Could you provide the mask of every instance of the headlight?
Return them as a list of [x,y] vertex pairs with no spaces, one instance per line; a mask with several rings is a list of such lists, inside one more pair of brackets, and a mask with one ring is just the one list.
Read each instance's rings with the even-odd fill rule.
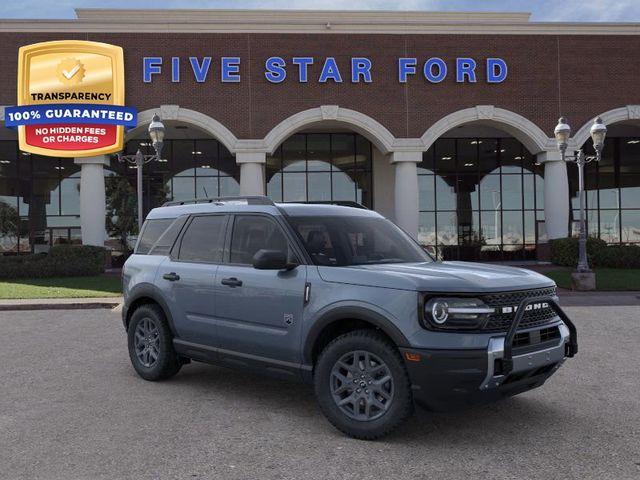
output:
[[489,307],[479,299],[471,298],[444,297],[442,298],[432,298],[425,303],[424,316],[428,323],[433,328],[446,329],[473,329],[481,327],[490,314],[494,312],[494,308]]

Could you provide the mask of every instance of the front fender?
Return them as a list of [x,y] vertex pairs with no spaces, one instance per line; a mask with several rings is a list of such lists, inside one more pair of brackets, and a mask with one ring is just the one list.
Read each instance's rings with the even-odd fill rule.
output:
[[409,347],[409,342],[405,336],[396,325],[398,321],[389,313],[372,304],[362,303],[341,302],[337,304],[332,304],[327,306],[317,313],[311,322],[312,325],[306,336],[303,347],[303,359],[304,363],[310,365],[312,362],[312,353],[314,344],[325,327],[334,322],[345,319],[352,319],[364,321],[370,323],[380,329],[392,339],[397,346],[402,347]]

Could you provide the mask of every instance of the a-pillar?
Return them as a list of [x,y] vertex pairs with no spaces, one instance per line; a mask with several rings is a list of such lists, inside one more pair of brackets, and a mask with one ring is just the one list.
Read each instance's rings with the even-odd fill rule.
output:
[[537,162],[544,164],[544,190],[545,222],[548,239],[564,238],[568,236],[569,210],[569,189],[566,162],[562,161],[560,152],[550,151],[537,154]]
[[263,152],[236,152],[236,161],[240,166],[240,195],[247,196],[264,195],[265,191],[264,168],[266,161],[266,154]]
[[75,158],[75,163],[81,166],[80,193],[80,217],[82,241],[83,245],[87,245],[104,246],[105,236],[106,206],[104,173],[103,166],[109,166],[109,157],[104,156],[99,156],[83,158]]
[[416,151],[401,151],[391,153],[391,162],[395,168],[395,175],[394,198],[395,223],[413,237],[417,239],[419,220],[417,164],[422,161],[422,152]]

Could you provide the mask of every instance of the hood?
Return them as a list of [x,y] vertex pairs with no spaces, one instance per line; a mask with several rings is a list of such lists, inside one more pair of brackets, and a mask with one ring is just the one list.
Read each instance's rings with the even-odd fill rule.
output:
[[456,293],[479,293],[540,288],[556,285],[551,279],[527,269],[470,262],[455,262],[435,262],[392,264],[362,265],[347,267],[329,267],[319,266],[318,270],[322,279],[328,282],[408,290]]

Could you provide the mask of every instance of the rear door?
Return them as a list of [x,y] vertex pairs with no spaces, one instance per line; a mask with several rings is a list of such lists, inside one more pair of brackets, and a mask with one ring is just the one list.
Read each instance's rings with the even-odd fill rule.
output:
[[182,235],[173,247],[171,254],[159,267],[156,284],[162,289],[171,309],[175,328],[178,334],[178,340],[211,347],[216,345],[215,309],[216,299],[215,279],[217,270],[222,260],[226,230],[229,216],[222,214],[197,215],[190,218]]
[[252,267],[252,257],[260,249],[282,250],[288,253],[290,259],[299,263],[299,255],[293,241],[282,225],[271,216],[256,214],[236,214],[234,218],[231,232],[229,236],[225,262],[218,269],[216,277],[216,309],[221,360],[251,363],[246,359],[279,363],[285,368],[301,362],[299,353],[306,278],[306,265],[301,265],[291,270],[258,270]]

